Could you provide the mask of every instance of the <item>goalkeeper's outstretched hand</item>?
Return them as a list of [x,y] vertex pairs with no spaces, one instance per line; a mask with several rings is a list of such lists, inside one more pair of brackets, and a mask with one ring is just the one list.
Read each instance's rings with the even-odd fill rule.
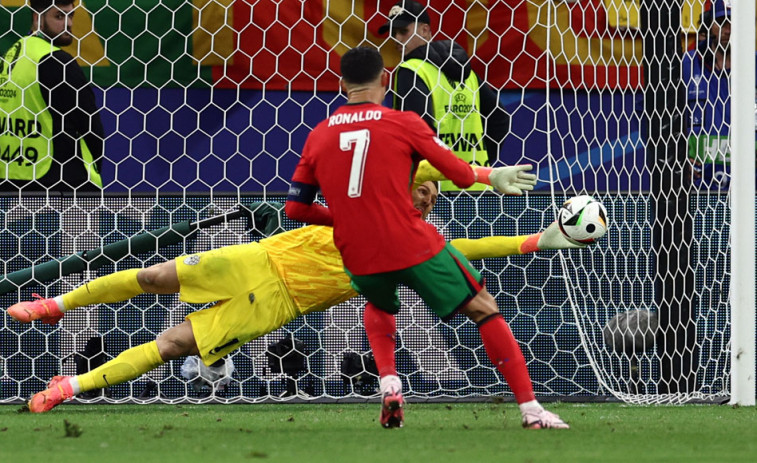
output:
[[537,176],[527,172],[532,170],[533,166],[528,163],[523,165],[519,165],[493,168],[489,176],[490,183],[496,190],[503,194],[510,195],[522,195],[524,191],[532,191],[537,182]]
[[586,248],[588,244],[580,243],[567,238],[560,230],[556,220],[547,227],[538,239],[537,246],[539,250],[566,249],[579,249]]

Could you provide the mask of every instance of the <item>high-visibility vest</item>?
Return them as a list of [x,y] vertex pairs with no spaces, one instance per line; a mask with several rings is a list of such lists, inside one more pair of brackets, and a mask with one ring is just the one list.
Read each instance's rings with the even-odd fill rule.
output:
[[[45,56],[60,49],[46,40],[35,36],[29,36],[21,39],[12,46],[0,62],[0,178],[16,180],[33,180],[43,178],[48,172],[53,162],[53,118],[43,97],[37,76],[39,62]],[[91,153],[83,138],[79,138],[80,153],[91,182],[102,188],[102,181]]]
[[[437,66],[420,59],[410,59],[400,64],[401,67],[411,70],[419,76],[430,90],[434,114],[435,128],[440,139],[460,158],[473,165],[488,166],[488,155],[484,139],[483,122],[479,111],[480,105],[479,82],[477,77],[473,71],[464,82],[458,82],[454,86]],[[441,182],[441,190],[448,191],[461,189],[448,180]],[[489,187],[477,183],[466,190],[483,190]]]

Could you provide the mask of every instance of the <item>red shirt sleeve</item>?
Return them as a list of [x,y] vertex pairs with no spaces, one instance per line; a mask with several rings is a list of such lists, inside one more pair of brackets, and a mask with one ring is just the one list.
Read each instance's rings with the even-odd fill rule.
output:
[[323,206],[314,203],[309,205],[301,202],[287,200],[285,204],[285,213],[291,219],[314,225],[320,225],[333,226],[333,217],[330,210]]
[[450,180],[457,186],[461,188],[467,188],[474,184],[476,180],[476,175],[472,167],[467,163],[458,157],[439,139],[422,119],[416,113],[408,112],[407,114],[412,120],[408,122],[408,127],[412,128],[405,133],[411,134],[412,142],[415,150],[433,166],[439,170],[446,178]]
[[287,216],[294,220],[316,225],[322,225],[333,226],[333,217],[329,209],[313,202],[318,188],[318,183],[315,177],[308,142],[306,141],[301,160],[298,164],[293,175],[289,191],[285,205],[285,212]]

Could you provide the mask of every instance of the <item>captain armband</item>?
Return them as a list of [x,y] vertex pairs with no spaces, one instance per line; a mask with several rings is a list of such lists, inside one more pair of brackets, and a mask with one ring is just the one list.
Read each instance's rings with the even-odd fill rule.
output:
[[318,186],[299,182],[292,182],[289,188],[287,198],[288,201],[294,201],[307,204],[312,204],[317,196],[318,190]]

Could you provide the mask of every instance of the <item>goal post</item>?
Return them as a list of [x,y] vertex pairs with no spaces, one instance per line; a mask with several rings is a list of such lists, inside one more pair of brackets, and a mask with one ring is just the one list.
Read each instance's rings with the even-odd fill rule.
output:
[[734,2],[732,31],[740,38],[733,41],[731,82],[733,95],[740,95],[733,100],[732,113],[733,125],[731,139],[734,154],[733,189],[731,196],[732,217],[741,217],[741,220],[734,220],[732,239],[733,248],[732,271],[733,276],[731,361],[732,367],[731,394],[730,404],[755,406],[755,319],[757,312],[755,297],[755,183],[755,115],[757,101],[755,94],[755,21],[755,1]]
[[[533,253],[475,262],[524,352],[538,399],[598,400],[617,399],[632,403],[725,402],[754,405],[755,331],[754,223],[737,217],[754,217],[754,1],[734,2],[731,81],[733,98],[706,94],[727,80],[703,74],[717,53],[707,48],[722,23],[700,22],[713,0],[418,0],[427,7],[435,40],[453,40],[468,52],[471,68],[496,91],[511,123],[499,150],[498,165],[532,164],[539,180],[535,190],[519,198],[488,192],[442,193],[429,220],[449,239],[537,233],[552,222],[560,205],[570,197],[587,193],[605,204],[610,222],[608,234],[591,248]],[[2,309],[37,293],[50,298],[109,272],[144,267],[187,254],[257,239],[276,228],[291,229],[300,226],[274,211],[267,217],[274,222],[232,220],[192,230],[192,238],[123,253],[125,239],[233,213],[239,204],[282,202],[308,132],[346,100],[339,90],[339,57],[352,46],[377,46],[391,72],[403,59],[391,40],[377,32],[396,0],[321,1],[143,0],[78,0],[73,32],[78,39],[64,50],[76,57],[95,93],[104,129],[103,193],[76,196],[50,191],[36,196],[0,191],[0,263],[12,291],[0,295]],[[80,399],[115,402],[251,402],[289,400],[363,400],[376,397],[377,383],[361,321],[363,301],[358,297],[330,310],[306,315],[230,354],[232,376],[214,381],[183,377],[181,360],[171,362],[138,379]],[[141,295],[130,300],[72,310],[58,326],[17,323],[4,314],[0,319],[0,402],[19,402],[42,388],[52,375],[75,374],[88,344],[99,350],[98,361],[150,340],[194,310],[207,308],[183,303],[174,295]],[[475,325],[460,315],[446,324],[432,316],[417,296],[402,290],[396,361],[408,398],[422,400],[513,399],[510,390],[486,357]],[[87,251],[114,248],[93,267],[54,280],[26,286],[16,276],[34,274],[31,268]],[[0,0],[0,54],[29,31],[31,15],[23,0]]]

